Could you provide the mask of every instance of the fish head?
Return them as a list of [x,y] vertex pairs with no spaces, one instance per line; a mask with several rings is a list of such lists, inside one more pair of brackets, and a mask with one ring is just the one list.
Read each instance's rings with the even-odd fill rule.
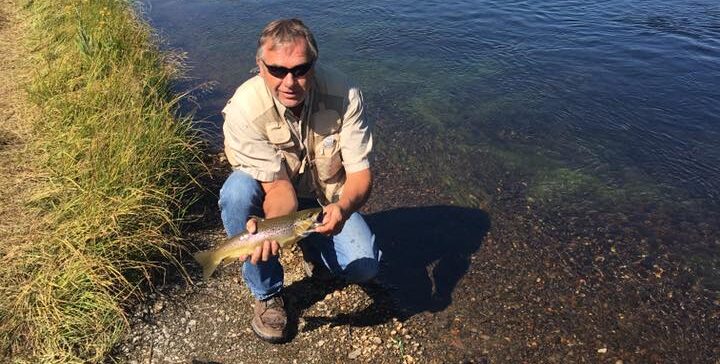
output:
[[321,225],[323,216],[323,208],[313,208],[299,211],[295,213],[294,225],[296,233],[302,236],[306,236],[313,232],[315,228]]

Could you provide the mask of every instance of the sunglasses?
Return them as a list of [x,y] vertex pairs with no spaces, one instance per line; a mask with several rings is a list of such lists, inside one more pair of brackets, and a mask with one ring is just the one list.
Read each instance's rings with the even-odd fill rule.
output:
[[314,62],[313,61],[306,63],[298,65],[292,68],[288,68],[279,66],[275,66],[267,65],[262,59],[261,61],[265,66],[270,74],[275,77],[281,79],[285,78],[288,73],[290,73],[295,77],[301,77],[308,73],[312,67]]

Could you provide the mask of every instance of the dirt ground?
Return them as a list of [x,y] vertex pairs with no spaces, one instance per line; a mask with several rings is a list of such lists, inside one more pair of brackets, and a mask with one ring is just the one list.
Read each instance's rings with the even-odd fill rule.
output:
[[33,111],[26,101],[23,87],[28,76],[22,72],[21,62],[25,61],[27,53],[18,40],[22,38],[21,22],[15,10],[15,4],[9,0],[0,0],[0,61],[0,120],[0,192],[0,239],[3,245],[3,252],[11,253],[13,246],[24,241],[32,234],[37,218],[28,210],[23,207],[28,198],[27,194],[38,175],[28,163],[28,147],[26,143],[29,139],[30,127],[26,121]]

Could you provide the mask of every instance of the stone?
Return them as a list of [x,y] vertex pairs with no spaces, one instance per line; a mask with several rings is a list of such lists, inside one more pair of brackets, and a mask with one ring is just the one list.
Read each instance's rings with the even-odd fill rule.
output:
[[361,353],[361,349],[356,349],[348,354],[348,358],[353,360],[358,358],[359,357]]

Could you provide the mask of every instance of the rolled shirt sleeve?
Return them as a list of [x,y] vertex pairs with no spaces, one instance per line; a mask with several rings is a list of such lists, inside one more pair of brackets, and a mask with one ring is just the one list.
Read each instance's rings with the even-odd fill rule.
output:
[[281,156],[274,146],[268,141],[264,134],[255,128],[237,107],[233,107],[229,104],[221,111],[225,119],[223,127],[225,150],[228,160],[234,169],[247,173],[255,179],[261,182],[271,182],[281,177],[282,163]]
[[373,140],[371,128],[363,113],[363,100],[361,91],[356,87],[350,87],[348,94],[348,105],[343,120],[342,128],[340,132],[340,145],[344,168],[347,173],[357,172],[366,169],[370,167],[369,156],[372,149]]

